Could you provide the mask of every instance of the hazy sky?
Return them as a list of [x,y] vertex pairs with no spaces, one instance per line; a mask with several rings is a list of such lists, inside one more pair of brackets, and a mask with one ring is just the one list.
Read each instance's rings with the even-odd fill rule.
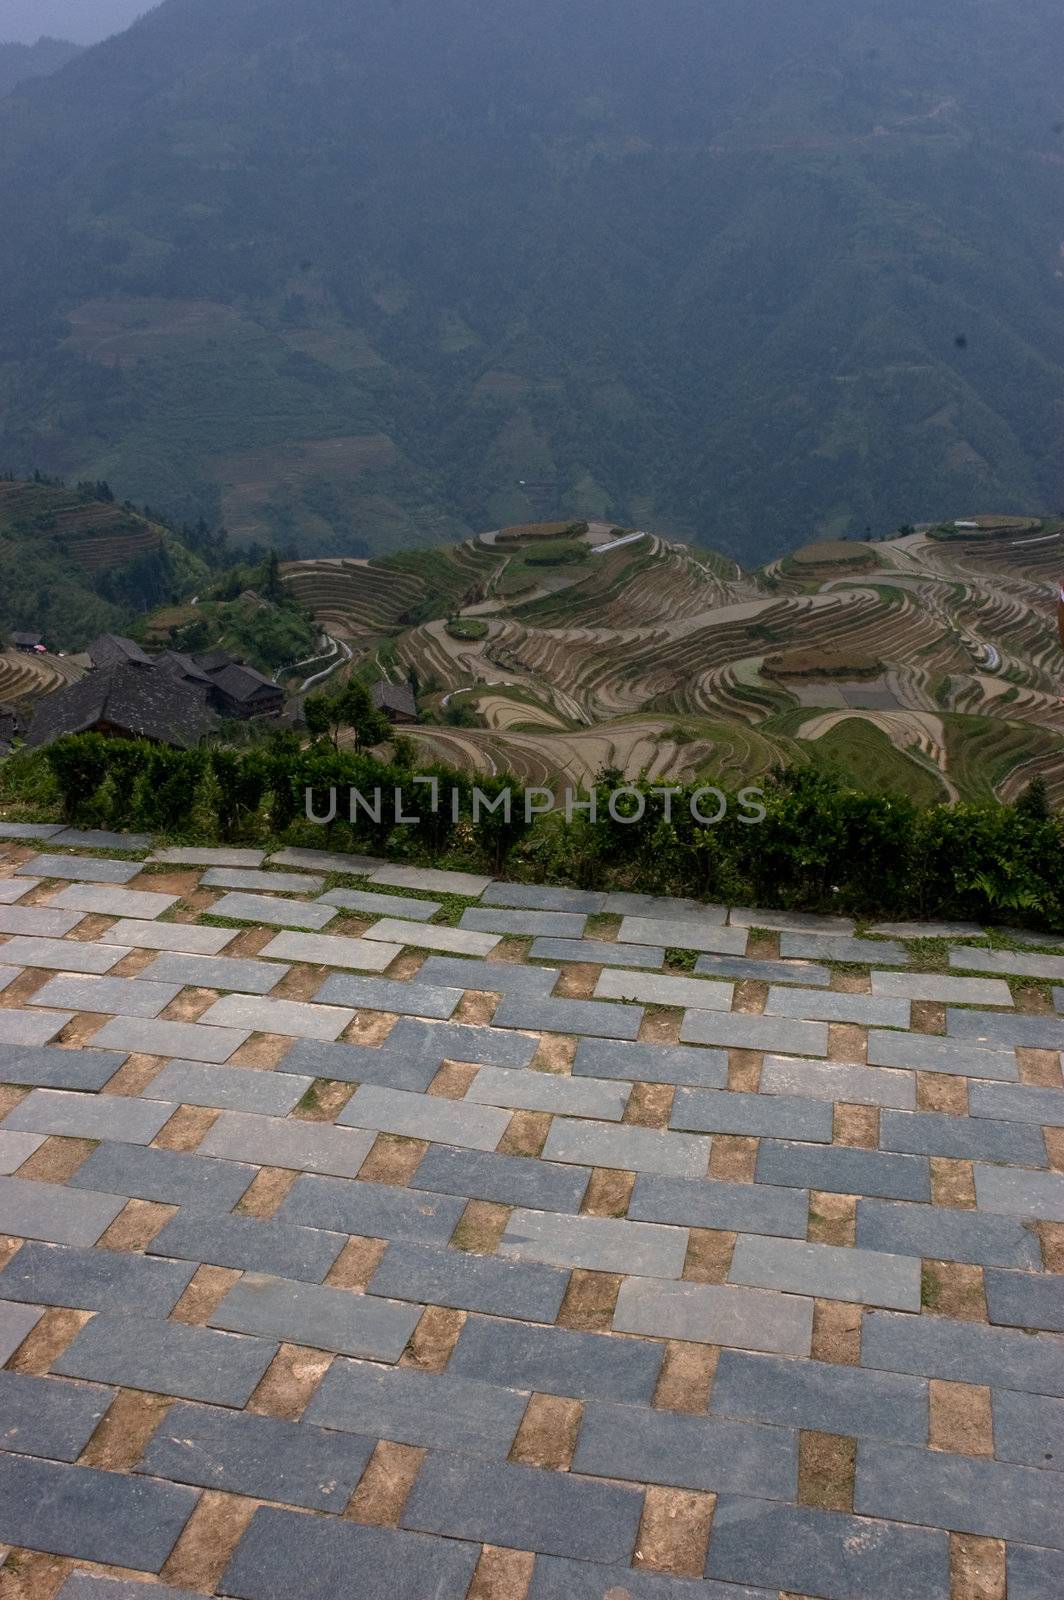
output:
[[0,0],[0,42],[20,41],[31,43],[43,35],[69,39],[82,44],[90,44],[124,29],[158,0]]

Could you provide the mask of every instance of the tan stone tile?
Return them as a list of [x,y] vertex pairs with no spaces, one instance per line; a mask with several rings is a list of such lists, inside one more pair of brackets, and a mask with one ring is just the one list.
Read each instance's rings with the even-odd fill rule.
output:
[[1028,983],[1020,979],[1011,979],[1011,985],[1015,1009],[1018,1013],[1036,1015],[1054,1015],[1054,1010],[1050,996],[1039,984],[1034,982]]
[[215,1003],[219,996],[217,991],[202,987],[195,986],[184,988],[159,1014],[161,1020],[167,1020],[195,1022]]
[[466,1319],[467,1313],[449,1308],[429,1306],[424,1311],[399,1362],[403,1366],[413,1366],[425,1371],[442,1372],[446,1367]]
[[656,1408],[692,1414],[704,1414],[707,1410],[720,1352],[719,1347],[673,1340],[666,1343],[666,1351],[652,1403]]
[[196,870],[178,870],[157,872],[153,870],[142,871],[132,878],[125,887],[135,891],[139,890],[151,893],[173,895],[181,899],[188,899],[198,892],[200,871]]
[[1045,1127],[1044,1132],[1049,1164],[1052,1169],[1058,1172],[1064,1172],[1064,1128],[1056,1127]]
[[580,1210],[581,1215],[618,1218],[626,1215],[635,1183],[636,1173],[610,1168],[595,1168],[592,1173]]
[[622,1120],[627,1124],[662,1129],[668,1128],[676,1087],[667,1084],[645,1083],[636,1082],[633,1086]]
[[753,1182],[757,1156],[758,1140],[749,1136],[715,1135],[712,1142],[709,1165],[709,1174],[711,1178],[734,1182]]
[[[388,977],[398,981],[407,981],[413,978],[420,972],[425,960],[425,953],[410,950],[401,952],[388,966]],[[372,919],[357,919],[357,931],[352,927],[353,936],[360,937],[372,924]],[[345,920],[340,930],[343,934],[348,932],[349,922]]]
[[479,1069],[473,1064],[445,1061],[440,1067],[426,1089],[428,1095],[455,1100],[462,1099],[473,1082]]
[[929,1384],[930,1414],[929,1440],[931,1448],[954,1453],[988,1457],[994,1454],[990,1388],[986,1386],[932,1379]]
[[515,936],[504,936],[486,958],[489,963],[496,962],[521,965],[526,963],[527,952],[529,940]]
[[115,1471],[130,1471],[135,1466],[148,1442],[174,1402],[174,1397],[120,1389],[78,1460],[80,1465]]
[[858,1305],[818,1298],[814,1303],[813,1332],[811,1350],[812,1359],[838,1364],[860,1365],[860,1353],[862,1308]]
[[1006,1600],[1006,1547],[1004,1541],[971,1535],[952,1533],[950,1537],[950,1600]]
[[535,1557],[532,1553],[484,1545],[465,1600],[526,1600],[533,1573]]
[[970,1161],[941,1157],[930,1157],[930,1173],[932,1204],[963,1209],[975,1209],[976,1199],[973,1167]]
[[133,949],[119,962],[110,969],[107,977],[134,977],[144,970],[158,958],[159,952],[151,949]]
[[52,1042],[67,1047],[79,1047],[89,1044],[94,1036],[111,1018],[104,1014],[85,1012],[77,1013],[60,1031]]
[[651,1486],[647,1488],[633,1562],[635,1568],[671,1574],[679,1577],[700,1578],[704,1570],[716,1499],[716,1495],[665,1487]]
[[350,1083],[326,1079],[318,1079],[313,1082],[290,1114],[298,1120],[332,1124],[354,1093],[354,1086]]
[[59,1184],[63,1184],[82,1166],[100,1141],[51,1136],[22,1164],[19,1170],[19,1178]]
[[233,1208],[235,1213],[266,1220],[272,1218],[283,1200],[300,1175],[294,1170],[279,1168],[263,1167],[258,1172],[246,1191]]
[[236,934],[230,943],[224,947],[223,954],[228,957],[255,957],[277,934],[277,928],[256,926],[246,928]]
[[687,1251],[682,1275],[684,1280],[698,1283],[721,1284],[726,1282],[737,1235],[733,1232],[690,1227]]
[[247,1410],[257,1414],[294,1422],[299,1421],[334,1359],[332,1354],[283,1342],[247,1404]]
[[293,1041],[289,1036],[255,1032],[230,1058],[226,1065],[268,1070],[275,1068],[291,1050]]
[[52,971],[39,968],[27,968],[0,992],[0,1007],[8,1009],[22,1007],[56,974]]
[[983,1268],[969,1264],[931,1260],[924,1260],[922,1275],[921,1299],[924,1310],[936,1316],[943,1316],[967,1321],[986,1322],[988,1318],[986,1305]]
[[879,1108],[874,1106],[840,1103],[835,1104],[833,1122],[833,1143],[855,1148],[876,1149],[879,1143]]
[[867,1062],[867,1041],[868,1029],[862,1025],[832,1021],[828,1026],[828,1059],[860,1064]]
[[355,1290],[364,1290],[375,1272],[387,1248],[387,1240],[352,1236],[330,1269],[324,1280],[327,1285]]
[[827,1192],[811,1191],[810,1196],[807,1238],[810,1242],[840,1246],[853,1246],[856,1241],[856,1217],[857,1197]]
[[734,1092],[758,1093],[760,1088],[760,1082],[763,1065],[763,1053],[759,1051],[733,1048],[728,1051],[728,1089]]
[[53,1362],[66,1350],[81,1329],[91,1318],[91,1313],[71,1309],[52,1307],[46,1309],[42,1317],[7,1364],[12,1370],[29,1375],[43,1375],[49,1372]]
[[541,1039],[535,1055],[530,1065],[532,1069],[544,1071],[560,1075],[571,1075],[578,1042],[575,1037],[562,1035],[546,1034]]
[[510,1459],[527,1465],[567,1472],[571,1465],[584,1408],[580,1401],[548,1394],[532,1394],[510,1453]]
[[238,1270],[208,1265],[200,1265],[170,1314],[172,1320],[192,1325],[204,1326],[217,1309],[227,1293],[240,1278],[241,1274]]
[[803,1429],[799,1436],[798,1501],[800,1505],[845,1512],[852,1511],[856,1455],[856,1438]]
[[25,1241],[16,1236],[8,1235],[0,1235],[0,1268],[4,1267],[7,1263],[17,1252]]
[[180,1106],[152,1141],[152,1147],[188,1153],[196,1150],[221,1114],[218,1109],[192,1106]]
[[968,1079],[946,1074],[916,1073],[917,1108],[922,1111],[947,1113],[962,1116],[969,1115]]
[[0,1084],[0,1119],[6,1117],[30,1092],[28,1088],[5,1084]]
[[375,1448],[361,1480],[343,1514],[345,1520],[383,1527],[396,1527],[400,1522],[405,1504],[427,1451],[421,1448],[381,1440]]
[[324,966],[301,963],[295,963],[287,974],[281,977],[279,972],[279,980],[270,991],[271,997],[302,1001],[312,1001],[333,969]]
[[448,1243],[454,1248],[480,1254],[494,1254],[505,1231],[513,1208],[502,1204],[476,1200],[469,1200],[466,1205]]
[[390,1013],[358,1010],[354,1019],[344,1031],[341,1037],[344,1042],[372,1046],[380,1045],[387,1039],[398,1019],[397,1015]]
[[532,1157],[539,1156],[548,1135],[551,1119],[550,1113],[517,1110],[511,1118],[508,1126],[497,1146],[498,1153]]
[[832,992],[860,994],[871,994],[871,981],[869,973],[857,973],[841,971],[833,971],[829,986]]
[[359,1181],[377,1182],[397,1186],[407,1186],[429,1146],[427,1142],[393,1134],[381,1133],[376,1138],[358,1174]]
[[132,1198],[126,1205],[97,1242],[96,1248],[138,1253],[144,1251],[171,1218],[177,1214],[178,1207]]
[[208,1490],[203,1492],[191,1516],[161,1572],[160,1578],[163,1583],[208,1594],[214,1592],[225,1568],[261,1502],[244,1497]]
[[24,1550],[14,1550],[0,1569],[0,1600],[53,1600],[74,1567],[72,1559]]
[[557,1319],[557,1325],[579,1331],[608,1331],[611,1327],[622,1280],[620,1275],[593,1271],[589,1269],[573,1269]]
[[1031,1225],[1040,1242],[1044,1268],[1047,1272],[1064,1273],[1064,1223],[1040,1221]]

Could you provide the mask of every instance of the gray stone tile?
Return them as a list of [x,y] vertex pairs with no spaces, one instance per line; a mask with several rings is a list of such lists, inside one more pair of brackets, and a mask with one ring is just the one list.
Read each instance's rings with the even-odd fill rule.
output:
[[46,1135],[0,1130],[0,1175],[12,1175],[44,1141]]
[[606,894],[605,913],[618,915],[680,921],[710,927],[723,927],[727,920],[727,906],[704,903],[693,899],[653,895],[639,892],[617,891]]
[[596,999],[627,1000],[681,1008],[691,1007],[702,1010],[729,1011],[732,1001],[733,985],[723,982],[665,974],[626,972],[608,968],[599,976],[594,993]]
[[479,1540],[498,1545],[599,1561],[627,1561],[634,1550],[643,1499],[636,1491],[527,1466],[482,1463],[470,1457],[429,1454],[406,1504],[402,1519],[404,1527]]
[[956,1261],[985,1266],[1005,1266],[1036,1269],[1042,1264],[1038,1240],[1030,1230],[1011,1218],[992,1216],[984,1212],[860,1198],[857,1205],[856,1244],[865,1250],[882,1250],[935,1260]]
[[8,1114],[2,1125],[3,1129],[15,1132],[123,1142],[148,1145],[177,1109],[174,1104],[124,1096],[107,1096],[34,1088],[28,1096]]
[[193,1105],[256,1113],[271,1117],[284,1117],[292,1110],[313,1082],[313,1077],[243,1068],[231,1068],[178,1060],[169,1062],[149,1086],[150,1095],[180,1105]]
[[[868,1041],[868,1059],[870,1064],[916,1071],[938,1072],[975,1078],[1018,1081],[1018,1067],[1013,1049],[982,1048],[978,1043],[922,1034],[871,1030]],[[962,1013],[984,1017],[988,1013]]]
[[665,948],[638,945],[614,943],[602,940],[583,938],[578,939],[543,936],[534,939],[529,956],[534,960],[586,963],[636,968],[659,968],[664,965]]
[[181,992],[181,983],[155,983],[132,978],[115,978],[90,975],[73,976],[62,974],[48,980],[30,999],[30,1005],[141,1018],[155,1018]]
[[975,937],[985,937],[985,930],[976,923],[954,923],[942,921],[914,921],[878,922],[871,930],[872,934],[907,940],[931,938],[942,939],[961,939]]
[[384,867],[386,863],[379,858],[362,854],[342,853],[289,847],[270,856],[270,864],[282,867],[304,868],[328,874],[333,873],[363,876]]
[[340,935],[311,933],[283,930],[259,953],[264,958],[377,972],[383,972],[401,951],[401,946]]
[[6,1363],[28,1336],[44,1314],[43,1307],[0,1301],[0,1366]]
[[742,1235],[736,1243],[729,1275],[729,1282],[795,1294],[918,1312],[921,1304],[921,1262],[909,1256],[786,1239]]
[[0,1447],[5,1452],[71,1462],[79,1456],[114,1398],[114,1390],[104,1387],[12,1372],[0,1372]]
[[878,1151],[838,1146],[823,1146],[762,1140],[758,1151],[756,1171],[757,1181],[811,1189],[892,1199],[931,1201],[928,1157],[895,1155]]
[[0,839],[51,839],[65,830],[63,824],[38,824],[10,822],[0,822]]
[[479,1069],[464,1098],[468,1102],[482,1103],[500,1107],[544,1111],[571,1116],[596,1118],[608,1121],[620,1121],[631,1093],[630,1086],[615,1080],[598,1080],[548,1072],[485,1066]]
[[502,934],[508,936],[552,936],[578,939],[582,937],[586,924],[586,916],[570,912],[522,910],[512,910],[483,906],[466,909],[462,914],[459,927],[477,932]]
[[464,956],[486,956],[500,943],[500,936],[466,929],[420,924],[390,916],[383,918],[366,931],[366,939],[383,941],[403,947],[408,946]]
[[481,897],[483,905],[531,910],[568,912],[586,915],[599,914],[606,909],[607,894],[603,893],[540,885],[496,881],[489,884]]
[[811,987],[828,987],[832,976],[828,968],[810,961],[752,959],[740,956],[702,954],[697,959],[694,970],[697,975],[727,979],[763,981],[772,984],[795,984]]
[[563,1166],[555,1163],[487,1152],[470,1151],[434,1144],[428,1149],[410,1183],[419,1189],[552,1212],[574,1213],[578,1211],[590,1177],[586,1168]]
[[211,909],[211,915],[236,921],[279,927],[319,931],[329,924],[336,915],[336,907],[327,904],[309,903],[238,891],[225,893]]
[[12,1455],[0,1456],[0,1541],[49,1553],[153,1572],[161,1569],[197,1502],[196,1492],[182,1486],[135,1480],[127,1475]]
[[903,946],[894,940],[857,938],[846,936],[782,932],[780,936],[780,953],[782,958],[799,958],[830,962],[867,964],[872,966],[904,965],[909,957]]
[[215,1001],[199,1020],[199,1026],[263,1032],[310,1038],[331,1042],[354,1020],[354,1009],[284,999],[231,993]]
[[1064,1549],[1064,1520],[1060,1515],[1059,1479],[1033,1468],[875,1440],[859,1442],[854,1495],[854,1510],[869,1515],[880,1515],[911,1524],[947,1528],[954,1531]]
[[695,950],[725,955],[741,956],[745,953],[748,937],[747,930],[742,928],[729,928],[700,921],[630,915],[624,915],[618,937],[619,941],[625,943]]
[[44,879],[23,876],[0,878],[0,906],[7,906],[19,901],[22,897],[40,886]]
[[206,955],[216,954],[237,938],[237,930],[176,922],[155,922],[122,917],[103,936],[105,942],[140,948]]
[[18,977],[22,975],[23,968],[11,966],[0,966],[0,993],[4,990]]
[[1038,954],[1029,952],[967,948],[950,950],[949,958],[951,967],[1010,976],[1022,976],[1059,982],[1064,979],[1064,956]]
[[[67,1190],[75,1200],[84,1200],[84,1195],[74,1195],[72,1191],[89,1189],[109,1195],[118,1195],[214,1211],[229,1211],[240,1199],[256,1174],[254,1167],[210,1160],[196,1154],[103,1142],[68,1181]],[[60,1240],[59,1242],[91,1243],[95,1240]]]
[[48,1047],[30,1048],[4,1046],[0,1048],[0,1082],[11,1083],[27,1087],[40,1087],[99,1090],[111,1079],[127,1059],[125,1053],[79,1048]]
[[50,1012],[8,1008],[0,1010],[0,1044],[33,1046],[48,1044],[73,1018],[74,1012]]
[[846,1103],[888,1106],[904,1109],[914,1109],[916,1105],[916,1081],[913,1073],[833,1061],[814,1061],[767,1054],[764,1058],[760,1083],[761,1093],[808,1097]]
[[153,1055],[218,1063],[225,1062],[250,1037],[251,1029],[216,1026],[196,1023],[122,1017],[113,1017],[93,1036],[93,1046]]
[[972,1117],[998,1119],[1014,1123],[1020,1122],[1059,1127],[1064,1126],[1064,1090],[1017,1084],[976,1083],[971,1085],[969,1092],[969,1106]]
[[493,1107],[475,1105],[362,1083],[336,1120],[345,1127],[368,1129],[482,1150],[494,1150],[509,1124],[510,1113]]
[[876,972],[871,973],[872,994],[878,996],[895,996],[910,1000],[936,1001],[962,1005],[989,1006],[1013,1006],[1012,994],[1006,982],[997,979],[962,977],[938,973],[902,972]]
[[547,995],[553,990],[559,975],[558,970],[534,967],[512,962],[469,959],[439,955],[427,956],[417,976],[421,982],[472,991],[494,993],[517,993],[531,995]]
[[639,1174],[627,1210],[628,1220],[805,1239],[808,1222],[808,1196],[793,1188],[773,1188],[764,1184],[734,1183],[702,1178],[694,1180]]
[[619,1126],[590,1121],[556,1117],[552,1123],[542,1154],[545,1159],[597,1167],[611,1167],[629,1171],[659,1173],[681,1177],[704,1178],[708,1169],[710,1140],[700,1135],[673,1132],[634,1125]]
[[677,1339],[791,1356],[808,1356],[812,1345],[813,1300],[754,1288],[658,1280],[648,1277],[629,1277],[622,1283],[613,1320],[614,1331],[646,1335],[658,1339]]
[[108,1192],[83,1192],[89,1185],[77,1188],[5,1176],[0,1181],[0,1232],[11,1236],[70,1245],[93,1245],[126,1204],[126,1197]]
[[162,1479],[324,1511],[342,1512],[368,1463],[374,1442],[349,1434],[257,1414],[179,1403],[170,1410],[147,1444],[135,1470]]
[[290,968],[255,959],[173,952],[163,952],[129,982],[146,982],[184,986],[190,985],[219,990],[237,991],[254,995],[266,995],[286,974]]
[[54,879],[92,884],[122,885],[140,873],[142,867],[138,862],[72,855],[42,853],[19,865],[15,870],[16,877],[31,875],[41,879]]
[[[1056,1274],[1034,1273],[988,1269],[984,1275],[989,1319],[992,1324],[1064,1333],[1064,1278]],[[3,1292],[3,1276],[0,1274],[0,1296]]]
[[763,1590],[674,1577],[641,1568],[627,1568],[619,1572],[617,1567],[540,1555],[536,1559],[532,1581],[526,1600],[608,1600],[617,1591],[618,1579],[622,1585],[620,1592],[630,1600],[777,1600],[777,1594]]
[[580,1267],[603,1272],[648,1274],[680,1278],[688,1245],[686,1229],[608,1218],[562,1216],[528,1209],[518,1209],[512,1212],[497,1253],[565,1268]]
[[368,1287],[367,1293],[428,1305],[440,1305],[498,1316],[544,1323],[555,1323],[568,1283],[568,1273],[550,1267],[454,1249],[437,1249],[405,1243],[390,1243]]
[[1032,1014],[1010,1014],[947,1008],[947,1036],[952,1040],[967,1041],[984,1049],[1008,1049],[1015,1046],[1064,1051],[1064,1018]]
[[428,922],[442,908],[439,902],[361,890],[338,888],[329,891],[321,896],[322,903],[368,915],[400,917],[413,922]]
[[347,1045],[302,1039],[297,1041],[275,1069],[280,1076],[294,1074],[356,1084],[366,1082],[403,1090],[424,1091],[438,1070],[440,1059],[412,1058],[388,1041],[382,1046]]
[[147,1248],[150,1253],[195,1263],[202,1263],[316,1283],[322,1282],[347,1242],[347,1235],[300,1227],[273,1219],[262,1219],[244,1216],[181,1211],[170,1220]]
[[146,851],[151,849],[153,842],[152,835],[144,833],[130,833],[96,829],[78,829],[72,827],[61,830],[50,838],[54,845],[104,850]]
[[719,1493],[754,1493],[766,1497],[793,1500],[797,1494],[798,1436],[793,1429],[626,1406],[592,1403],[586,1408],[573,1461],[573,1471]]
[[1064,1555],[1058,1550],[1028,1547],[1013,1543],[1006,1548],[1008,1593],[1012,1600],[1055,1600],[1064,1586]]
[[728,1082],[728,1062],[726,1051],[647,1043],[632,1043],[580,1038],[573,1066],[573,1075],[636,1081],[723,1088]]
[[996,1459],[1064,1472],[1064,1400],[994,1388],[992,1393],[994,1449]]
[[897,999],[882,999],[872,995],[772,986],[769,991],[765,1009],[766,1017],[795,1017],[808,1019],[854,1023],[865,1026],[907,1028],[910,1021],[909,1001]]
[[72,972],[105,973],[129,954],[129,948],[113,944],[24,935],[11,938],[0,950],[0,957],[4,962],[20,966]]
[[830,1143],[833,1135],[833,1107],[827,1101],[789,1096],[686,1088],[680,1088],[675,1095],[669,1122],[671,1128],[710,1133],[751,1136],[790,1137],[804,1141]]
[[754,927],[785,932],[809,932],[832,936],[851,936],[854,931],[854,924],[851,918],[841,916],[760,908],[733,908],[729,914],[729,924],[734,927]]
[[0,934],[39,936],[62,938],[82,921],[84,914],[40,905],[26,906],[6,904],[0,907]]
[[371,1238],[408,1240],[445,1246],[464,1210],[465,1200],[449,1194],[437,1194],[375,1183],[346,1181],[307,1175],[298,1179],[283,1201],[275,1216],[281,1222]]
[[790,1506],[760,1499],[723,1496],[717,1501],[706,1569],[709,1576],[736,1583],[750,1582],[795,1594],[816,1595],[824,1600],[872,1600],[889,1595],[894,1600],[949,1600],[950,1583],[948,1534],[830,1511]]
[[275,1338],[317,1349],[394,1362],[399,1359],[421,1315],[421,1308],[341,1289],[258,1274],[245,1274],[229,1291],[209,1319],[211,1327],[268,1338]]
[[0,1275],[0,1299],[17,1302],[164,1318],[169,1315],[196,1269],[191,1263],[172,1260],[151,1259],[141,1254],[109,1250],[75,1248],[28,1241],[9,1259]]
[[324,878],[317,876],[281,871],[267,871],[243,868],[211,867],[203,874],[201,882],[204,887],[257,892],[296,895],[319,893],[324,887]]
[[187,847],[168,847],[155,850],[149,859],[155,862],[176,865],[212,867],[256,868],[262,865],[266,852],[252,848],[191,846]]
[[886,1111],[882,1116],[880,1128],[880,1147],[886,1150],[956,1158],[1006,1162],[1045,1167],[1047,1160],[1044,1137],[1040,1128],[1034,1125],[945,1114]]
[[61,909],[139,920],[154,920],[177,903],[179,896],[142,890],[133,890],[85,883],[70,885],[54,895],[49,905]]
[[265,1507],[258,1510],[219,1584],[224,1593],[247,1600],[288,1600],[295,1594],[302,1600],[334,1600],[350,1586],[352,1574],[357,1574],[359,1600],[460,1600],[464,1600],[480,1551],[479,1545],[429,1537]]
[[976,1165],[974,1169],[977,1203],[981,1210],[993,1213],[1064,1222],[1064,1175],[1057,1173],[1026,1171],[997,1166]]
[[575,999],[540,999],[510,994],[502,998],[493,1016],[493,1025],[497,1028],[508,1028],[580,1034],[611,1039],[636,1040],[644,1013],[641,1007]]
[[52,1364],[53,1373],[217,1404],[244,1407],[277,1352],[277,1343],[262,1339],[244,1338],[202,1327],[126,1315],[100,1314],[84,1325],[71,1344]]
[[482,894],[492,880],[485,876],[464,872],[408,866],[387,865],[377,868],[371,875],[371,882],[421,892],[447,894],[476,898]]
[[825,1022],[796,1020],[786,1017],[771,1017],[738,1012],[716,1013],[701,1011],[687,1011],[681,1024],[680,1037],[684,1043],[713,1045],[725,1048],[743,1048],[825,1058],[828,1048],[828,1026]]
[[915,1317],[889,1312],[865,1312],[862,1319],[861,1367],[914,1374],[971,1384],[981,1384],[1064,1398],[1064,1342],[1050,1335],[1031,1334],[936,1316]]
[[374,1141],[371,1134],[316,1122],[223,1111],[198,1147],[198,1154],[260,1165],[293,1169],[303,1172],[351,1178],[356,1177]]
[[404,1444],[434,1448],[503,1460],[508,1456],[528,1402],[529,1393],[444,1373],[432,1373],[409,1367],[386,1367],[340,1358],[333,1362],[304,1413],[304,1421]]
[[476,1064],[521,1067],[528,1066],[539,1047],[536,1038],[498,1028],[400,1017],[388,1038],[388,1047],[411,1060],[433,1062],[435,1069],[443,1059]]
[[462,998],[462,990],[433,986],[415,979],[400,981],[377,977],[337,973],[327,979],[315,998],[322,1004],[345,1006],[443,1020],[449,1019]]
[[922,1445],[927,1444],[929,1423],[929,1393],[927,1380],[904,1374],[882,1373],[846,1365],[835,1365],[822,1361],[799,1361],[728,1349],[721,1352],[712,1389],[711,1413],[750,1418],[787,1427],[855,1437],[876,1437]]

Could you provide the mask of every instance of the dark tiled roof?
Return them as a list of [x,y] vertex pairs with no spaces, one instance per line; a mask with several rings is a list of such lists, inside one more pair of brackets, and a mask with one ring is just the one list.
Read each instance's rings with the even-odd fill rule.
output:
[[30,648],[35,647],[42,642],[41,634],[25,632],[13,632],[11,636],[13,644],[17,647]]
[[269,690],[269,698],[283,697],[283,691],[275,684],[254,669],[232,661],[228,666],[211,674],[211,681],[224,696],[238,703],[246,703],[258,697],[266,698],[264,691]]
[[378,710],[407,714],[413,717],[417,717],[417,706],[413,692],[408,684],[394,684],[382,681],[375,684],[371,690],[371,698],[374,705]]
[[97,669],[104,668],[123,662],[144,666],[151,665],[151,658],[131,639],[121,636],[106,634],[94,640],[87,648],[87,653]]
[[212,679],[196,662],[191,655],[167,649],[155,658],[156,665],[180,678],[205,685],[210,685]]
[[103,721],[128,734],[180,747],[191,747],[218,725],[206,705],[204,689],[154,667],[144,668],[125,662],[100,669],[37,702],[27,739],[30,748],[46,745],[65,735],[83,732]]
[[220,649],[198,654],[193,657],[195,664],[201,671],[212,675],[230,665],[234,664],[234,658],[226,651]]

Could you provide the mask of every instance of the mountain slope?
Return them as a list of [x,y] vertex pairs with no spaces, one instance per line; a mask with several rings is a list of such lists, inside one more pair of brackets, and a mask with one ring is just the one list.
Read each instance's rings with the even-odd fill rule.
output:
[[1064,205],[1064,46],[1051,0],[1033,0],[1018,13],[991,0],[900,1],[888,11],[869,0],[706,7],[702,0],[550,0],[301,0],[168,0],[151,15],[46,81],[19,88],[0,108],[0,205],[21,224],[0,241],[0,461],[120,482],[125,492],[317,554],[365,554],[539,517],[605,517],[708,543],[755,562],[818,533],[939,518],[959,504],[1053,510],[1064,496],[1059,444],[1064,364],[1060,218]]
[[45,76],[57,70],[80,53],[80,47],[66,40],[42,37],[34,44],[12,43],[0,43],[0,96],[5,95],[19,83],[32,77]]

